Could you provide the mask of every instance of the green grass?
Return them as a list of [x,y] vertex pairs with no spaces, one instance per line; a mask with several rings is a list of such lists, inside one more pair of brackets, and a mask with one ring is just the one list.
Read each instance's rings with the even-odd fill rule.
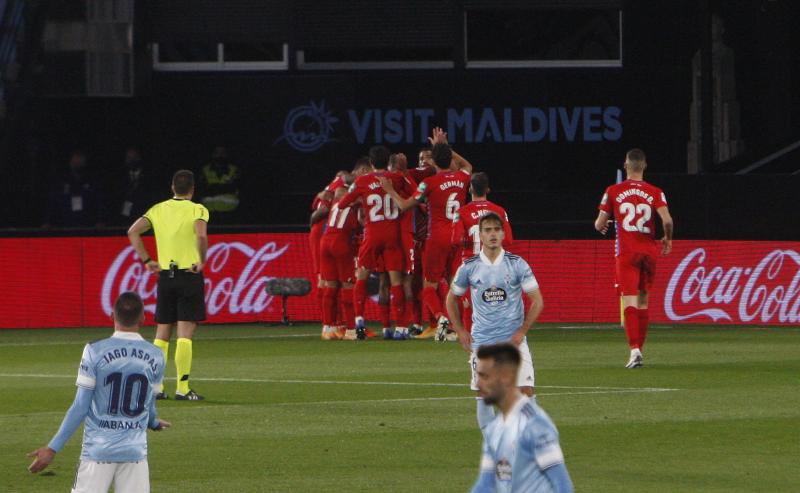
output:
[[[196,336],[193,386],[208,399],[202,402],[159,402],[160,415],[174,424],[169,431],[149,434],[151,482],[154,492],[372,491],[467,491],[477,475],[480,443],[468,381],[467,355],[455,344],[436,344],[430,341],[320,342],[315,327],[204,326]],[[626,371],[627,347],[617,328],[564,329],[546,326],[528,335],[534,354],[539,401],[559,427],[567,465],[578,492],[709,492],[798,491],[800,480],[800,328],[652,328],[646,352],[646,368]],[[0,492],[69,491],[80,448],[80,432],[75,435],[44,475],[28,474],[26,453],[50,441],[75,393],[73,382],[84,342],[109,335],[109,329],[0,331]],[[448,383],[454,386],[404,385],[410,383]],[[645,388],[678,389],[656,392]]]

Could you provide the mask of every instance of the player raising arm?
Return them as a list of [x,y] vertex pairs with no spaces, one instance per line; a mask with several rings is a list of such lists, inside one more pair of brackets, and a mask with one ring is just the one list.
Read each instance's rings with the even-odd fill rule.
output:
[[639,149],[633,149],[627,152],[624,166],[627,177],[625,181],[608,187],[602,197],[594,228],[604,236],[607,232],[611,217],[613,217],[617,234],[615,248],[617,284],[623,300],[624,325],[631,352],[626,368],[637,368],[643,365],[643,350],[649,323],[649,293],[655,276],[658,251],[655,235],[656,230],[653,212],[657,213],[661,220],[664,232],[661,242],[661,255],[669,254],[672,248],[673,222],[667,206],[665,194],[657,187],[643,180],[644,171],[647,166],[645,154]]
[[432,144],[432,156],[437,172],[434,176],[426,178],[419,184],[415,193],[410,198],[405,198],[392,189],[391,184],[385,179],[382,183],[387,192],[403,211],[424,202],[428,203],[429,228],[422,259],[423,279],[423,302],[438,320],[436,339],[440,341],[445,340],[451,323],[446,316],[438,291],[438,285],[441,280],[449,282],[460,261],[460,254],[451,242],[452,232],[452,222],[458,209],[465,203],[469,180],[472,167],[465,159],[453,151],[447,142],[447,134],[436,127],[430,140]]

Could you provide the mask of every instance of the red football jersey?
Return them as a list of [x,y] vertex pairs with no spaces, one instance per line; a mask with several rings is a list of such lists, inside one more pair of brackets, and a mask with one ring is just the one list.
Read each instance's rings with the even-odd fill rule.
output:
[[421,167],[413,168],[407,170],[408,176],[413,179],[416,184],[421,183],[424,179],[436,174],[436,168],[432,166],[425,167]]
[[335,192],[337,188],[344,187],[346,186],[343,177],[337,176],[325,187],[325,191],[327,191],[331,193]]
[[479,231],[479,222],[480,218],[490,212],[494,212],[503,219],[503,226],[505,234],[503,245],[505,249],[509,249],[513,241],[513,237],[507,213],[502,207],[488,200],[477,200],[466,204],[460,208],[453,219],[452,228],[452,237],[453,243],[463,247],[462,256],[465,259],[480,253],[481,245]]
[[435,237],[443,241],[449,241],[451,237],[452,222],[457,211],[466,201],[466,197],[469,186],[470,174],[462,169],[455,171],[443,171],[422,181],[413,196],[417,202],[426,201],[428,205],[428,215],[429,221],[428,238]]
[[331,209],[325,226],[325,230],[323,236],[339,235],[349,241],[354,238],[356,231],[360,226],[358,219],[358,208],[355,204],[342,208],[339,207],[339,201],[335,201]]
[[347,194],[339,202],[339,208],[347,207],[359,198],[363,200],[362,208],[364,213],[365,229],[365,235],[371,237],[375,235],[399,235],[400,215],[399,207],[385,191],[380,184],[379,177],[383,176],[391,180],[394,188],[402,197],[408,197],[414,189],[409,180],[399,173],[379,170],[357,178]]
[[656,211],[661,207],[667,206],[666,198],[662,190],[655,186],[644,181],[632,180],[627,180],[618,184],[612,185],[607,188],[599,206],[600,210],[605,212],[614,218],[617,236],[615,254],[617,256],[630,253],[647,253],[653,255],[657,255],[657,245],[655,240],[656,226],[655,219]]

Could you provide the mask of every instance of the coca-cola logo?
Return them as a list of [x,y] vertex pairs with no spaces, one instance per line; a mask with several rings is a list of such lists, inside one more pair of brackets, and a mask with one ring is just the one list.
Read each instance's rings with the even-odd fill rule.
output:
[[[274,242],[268,242],[256,250],[245,243],[233,241],[216,243],[207,251],[207,260],[204,270],[205,294],[206,307],[208,315],[214,315],[224,310],[233,315],[240,314],[263,313],[271,304],[274,297],[266,292],[265,285],[272,277],[262,274],[270,262],[281,257],[290,245],[286,244],[280,247]],[[101,305],[106,316],[113,312],[113,302],[120,293],[127,291],[135,291],[142,297],[146,312],[155,313],[156,289],[158,275],[150,273],[138,259],[133,248],[129,246],[122,250],[115,258],[104,277],[101,292]],[[243,268],[237,270],[234,266],[243,264]]]
[[671,276],[664,298],[664,310],[669,320],[682,321],[698,317],[707,317],[714,321],[747,322],[757,320],[764,323],[797,323],[800,319],[800,253],[790,249],[771,251],[753,266],[712,266],[706,264],[707,253],[704,248],[695,248],[681,261]]

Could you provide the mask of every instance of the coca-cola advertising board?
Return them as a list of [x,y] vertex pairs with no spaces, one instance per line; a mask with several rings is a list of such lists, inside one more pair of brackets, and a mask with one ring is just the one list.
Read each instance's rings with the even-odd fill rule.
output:
[[[148,323],[152,323],[156,294],[156,277],[145,270],[125,237],[74,237],[66,238],[0,238],[0,328],[109,326],[112,303],[119,292],[134,290],[144,298]],[[800,316],[800,242],[718,241],[675,241],[673,253],[660,259],[651,299],[651,321],[658,323],[733,324],[797,324]],[[296,233],[212,235],[204,274],[208,323],[272,322],[281,320],[281,301],[266,293],[265,284],[273,277],[303,277],[313,280],[314,274],[307,234]],[[612,242],[606,240],[516,241],[511,250],[528,259],[540,284],[545,302],[541,322],[585,323],[609,323],[619,321],[619,304],[614,285]],[[306,296],[288,298],[288,318],[299,321],[320,320],[316,290]],[[377,319],[375,299],[368,302],[367,318]],[[151,254],[156,254],[151,236],[145,239]]]

